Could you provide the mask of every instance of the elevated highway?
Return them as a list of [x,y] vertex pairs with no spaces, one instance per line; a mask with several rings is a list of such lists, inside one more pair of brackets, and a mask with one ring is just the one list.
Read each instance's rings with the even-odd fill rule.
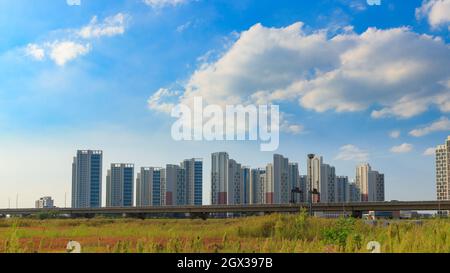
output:
[[[195,215],[205,215],[218,213],[291,213],[300,211],[302,209],[308,210],[309,206],[306,204],[285,204],[263,205],[218,205],[196,206],[182,206],[120,207],[109,208],[105,207],[99,208],[63,208],[41,209],[30,208],[8,209],[0,209],[0,215],[34,215],[42,213],[63,214],[75,216],[91,217],[97,215],[122,215],[133,216],[189,213]],[[313,204],[312,209],[315,212],[346,212],[356,214],[365,211],[397,211],[401,210],[428,211],[450,210],[450,201],[405,201],[403,202],[372,202],[350,203],[321,203]]]

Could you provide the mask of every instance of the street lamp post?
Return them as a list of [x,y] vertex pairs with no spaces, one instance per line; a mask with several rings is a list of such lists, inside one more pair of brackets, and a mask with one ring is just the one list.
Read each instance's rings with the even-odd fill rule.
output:
[[312,173],[312,159],[316,156],[313,154],[308,154],[309,164],[309,181],[310,185],[309,190],[309,213],[311,217],[313,215],[312,212],[313,193]]

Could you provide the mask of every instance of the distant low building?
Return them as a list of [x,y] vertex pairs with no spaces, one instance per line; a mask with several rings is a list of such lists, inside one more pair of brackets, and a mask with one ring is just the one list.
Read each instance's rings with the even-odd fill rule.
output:
[[35,208],[41,209],[46,208],[44,209],[50,208],[54,208],[54,201],[51,197],[47,196],[46,197],[42,197],[38,200],[35,203]]

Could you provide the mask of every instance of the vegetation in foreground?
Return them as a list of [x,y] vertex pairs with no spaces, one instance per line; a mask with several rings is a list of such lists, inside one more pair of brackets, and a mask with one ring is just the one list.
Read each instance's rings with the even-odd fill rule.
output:
[[80,242],[83,252],[134,253],[230,252],[257,253],[303,253],[368,252],[366,247],[369,241],[378,241],[381,245],[381,252],[446,252],[450,252],[450,220],[438,219],[419,221],[402,221],[380,222],[374,226],[363,221],[350,218],[331,219],[309,218],[304,212],[294,215],[272,215],[246,218],[197,220],[187,219],[150,219],[146,220],[97,218],[93,219],[49,219],[45,220],[27,219],[0,219],[0,252],[19,253],[65,252],[66,245],[71,239]]

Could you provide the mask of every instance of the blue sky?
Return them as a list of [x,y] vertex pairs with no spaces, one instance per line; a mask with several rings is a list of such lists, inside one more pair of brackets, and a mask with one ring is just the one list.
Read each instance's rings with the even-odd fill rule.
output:
[[[225,150],[237,161],[253,167],[261,167],[270,161],[273,153],[260,152],[258,142],[174,142],[170,136],[170,128],[174,120],[157,106],[184,100],[175,96],[155,96],[160,89],[168,94],[202,95],[211,103],[235,101],[242,103],[270,102],[279,104],[287,128],[282,133],[278,152],[300,163],[301,173],[305,174],[306,154],[311,153],[323,154],[325,162],[336,166],[338,174],[353,178],[355,165],[366,160],[376,169],[386,174],[386,198],[404,200],[435,198],[434,156],[424,154],[427,149],[442,143],[450,131],[450,97],[449,0],[382,0],[381,6],[370,6],[363,0],[274,1],[264,0],[217,1],[197,0],[81,0],[79,5],[70,5],[64,0],[0,1],[0,166],[0,207],[6,207],[10,197],[12,205],[18,192],[20,206],[32,206],[35,199],[47,194],[54,196],[58,205],[63,206],[65,193],[70,196],[71,158],[77,149],[104,149],[104,170],[111,162],[133,162],[138,166],[161,166],[193,157],[203,157],[205,162],[205,196],[209,196],[209,169],[210,153]],[[149,105],[149,98],[156,103]]]

